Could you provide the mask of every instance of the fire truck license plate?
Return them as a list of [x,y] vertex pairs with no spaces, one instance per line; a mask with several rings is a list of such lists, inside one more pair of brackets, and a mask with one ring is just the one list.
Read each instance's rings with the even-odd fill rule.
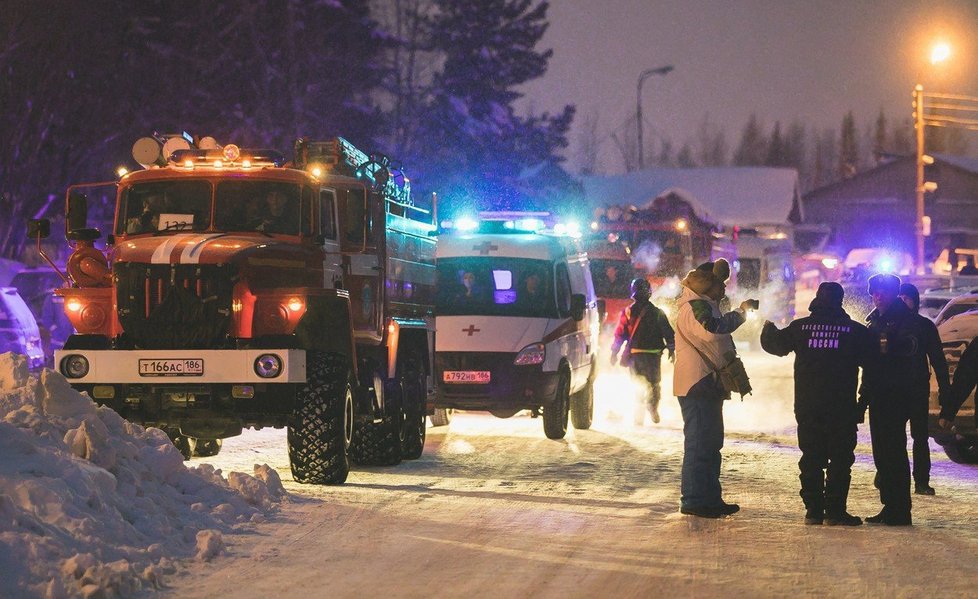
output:
[[443,371],[443,381],[446,383],[463,383],[488,384],[490,381],[490,371]]
[[201,359],[138,359],[139,376],[148,377],[181,376],[202,376],[204,373],[204,361]]

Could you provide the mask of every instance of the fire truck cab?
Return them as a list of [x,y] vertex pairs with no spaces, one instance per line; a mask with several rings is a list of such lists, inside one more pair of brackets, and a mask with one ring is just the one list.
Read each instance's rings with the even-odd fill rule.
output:
[[596,377],[599,317],[588,261],[575,238],[519,227],[518,221],[483,221],[478,229],[440,235],[437,252],[438,292],[436,310],[435,374],[438,386],[433,406],[438,409],[484,410],[504,418],[529,409],[536,416],[542,413],[545,435],[553,440],[565,437],[569,415],[576,429],[589,429],[593,415],[593,384]]
[[[105,252],[93,247],[100,233],[88,226],[84,185],[70,187],[67,194],[66,236],[74,250],[67,264],[68,285],[57,291],[76,331],[55,358],[56,367],[73,385],[132,421],[165,429],[186,456],[216,454],[221,439],[239,434],[244,427],[287,426],[291,471],[298,482],[339,483],[346,479],[350,461],[385,465],[420,456],[423,449],[433,342],[434,243],[430,213],[411,204],[409,181],[384,158],[368,157],[341,137],[323,142],[297,141],[291,163],[276,151],[189,143],[167,154],[165,139],[143,138],[134,147],[134,158],[149,168],[122,175],[117,182],[115,221]],[[32,221],[29,233],[40,240],[50,228],[46,221]]]

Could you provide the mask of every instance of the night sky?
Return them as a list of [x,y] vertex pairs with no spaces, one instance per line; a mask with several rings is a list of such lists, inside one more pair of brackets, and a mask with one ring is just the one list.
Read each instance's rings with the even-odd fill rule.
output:
[[[642,86],[646,142],[670,138],[675,149],[693,138],[705,114],[727,131],[727,140],[732,152],[749,115],[756,111],[768,131],[777,119],[784,124],[796,118],[810,126],[838,128],[845,113],[853,109],[859,129],[873,122],[882,106],[891,122],[911,116],[911,92],[915,83],[923,83],[927,90],[978,95],[978,0],[602,0],[552,0],[549,13],[550,27],[540,46],[555,50],[546,76],[526,86],[525,110],[554,111],[567,102],[578,106],[577,126],[589,112],[598,115],[602,157],[598,166],[611,173],[621,169],[619,154],[608,135],[635,115],[637,77],[644,69],[673,64],[675,70],[664,77],[652,77]],[[952,59],[936,68],[929,63],[930,46],[939,38],[953,46]],[[576,170],[576,149],[580,128],[570,135],[569,166]],[[978,152],[975,136],[970,136],[972,153]]]

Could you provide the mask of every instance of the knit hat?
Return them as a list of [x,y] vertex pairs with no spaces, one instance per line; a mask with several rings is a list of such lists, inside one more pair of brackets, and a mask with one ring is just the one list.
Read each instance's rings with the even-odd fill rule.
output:
[[906,296],[910,298],[913,302],[913,309],[918,311],[920,304],[920,294],[918,289],[915,285],[908,283],[903,283],[899,289],[899,295]]
[[680,283],[699,295],[705,295],[716,285],[723,282],[713,273],[712,269],[703,269],[697,268],[697,269],[689,271],[685,278]]
[[827,307],[841,308],[844,296],[844,289],[838,282],[822,282],[817,289],[814,305],[816,304],[820,306]]
[[901,282],[900,278],[895,275],[887,273],[881,273],[871,276],[868,280],[868,292],[871,294],[878,291],[888,292],[894,295],[899,294]]
[[718,278],[720,282],[726,282],[730,277],[730,264],[723,258],[719,258],[713,262],[706,262],[697,266],[696,270],[710,272]]

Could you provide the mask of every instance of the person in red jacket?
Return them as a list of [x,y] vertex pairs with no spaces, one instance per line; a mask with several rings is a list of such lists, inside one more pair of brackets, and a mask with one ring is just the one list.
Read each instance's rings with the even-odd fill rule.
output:
[[660,422],[658,408],[661,396],[661,358],[663,350],[667,351],[671,362],[674,358],[675,342],[674,331],[663,311],[650,302],[651,286],[645,278],[636,278],[631,283],[631,296],[634,302],[622,311],[614,335],[614,340],[611,347],[611,365],[618,364],[620,350],[627,342],[627,349],[621,359],[621,364],[629,366],[633,376],[643,377],[650,386],[649,396],[635,407],[634,421],[637,426],[644,424],[644,413],[648,411],[654,424]]

